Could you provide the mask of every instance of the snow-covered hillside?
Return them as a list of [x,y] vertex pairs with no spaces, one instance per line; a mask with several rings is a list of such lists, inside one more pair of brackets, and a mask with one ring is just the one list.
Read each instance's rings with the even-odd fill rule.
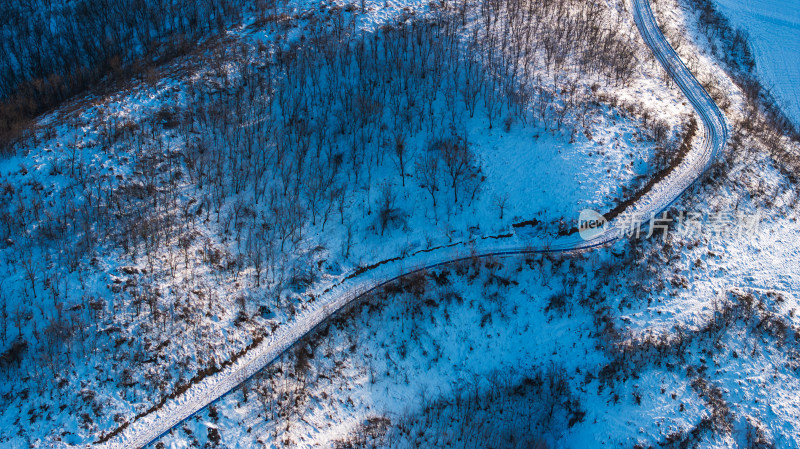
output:
[[[348,308],[244,386],[161,439],[165,447],[195,447],[207,444],[283,447],[469,447],[491,444],[495,447],[800,447],[795,429],[800,425],[796,389],[800,386],[799,333],[800,252],[784,243],[800,230],[795,207],[798,193],[750,140],[715,168],[714,179],[700,185],[674,207],[678,210],[706,210],[712,215],[733,208],[771,210],[746,242],[715,231],[676,227],[667,237],[621,242],[613,247],[573,257],[513,257],[456,263],[425,275],[406,278]],[[764,179],[758,186],[749,183],[756,172]]]
[[[512,257],[455,263],[427,274],[404,278],[346,309],[245,385],[159,440],[166,447],[230,446],[379,448],[416,447],[606,447],[800,447],[800,403],[795,392],[800,385],[800,294],[800,253],[792,243],[800,230],[796,206],[800,193],[757,139],[738,134],[731,149],[705,180],[674,206],[674,211],[702,211],[708,215],[699,228],[676,226],[666,235],[621,242],[610,248],[570,257]],[[726,225],[715,228],[714,217],[733,213],[762,214],[751,236],[739,236]]]
[[[0,448],[83,447],[110,437],[235,361],[316,303],[322,290],[379,262],[482,236],[524,234],[539,242],[570,230],[584,207],[606,212],[631,199],[699,141],[693,109],[645,45],[633,24],[631,2],[527,1],[403,2],[259,2],[226,32],[122,83],[72,100],[40,118],[0,165]],[[800,255],[795,248],[798,150],[725,68],[736,55],[722,61],[693,17],[669,0],[653,5],[670,41],[731,120],[732,148],[674,210],[763,212],[765,220],[751,240],[726,239],[714,234],[672,234],[666,241],[622,242],[589,255],[472,260],[392,284],[335,317],[249,382],[163,437],[156,447],[316,447],[429,447],[497,444],[509,447],[684,446],[727,447],[751,444],[797,447],[797,319]]]
[[[727,92],[734,134],[732,147],[701,184],[675,205],[673,212],[702,212],[706,220],[699,229],[675,227],[666,239],[639,240],[590,255],[562,260],[513,259],[457,264],[424,277],[407,279],[352,308],[300,344],[260,376],[160,441],[174,447],[203,444],[261,444],[274,447],[316,446],[351,447],[602,447],[799,447],[800,407],[794,392],[800,385],[798,354],[800,290],[800,252],[796,250],[798,189],[795,183],[797,145],[784,138],[775,140],[762,116],[745,116],[744,95],[733,88]],[[729,219],[740,215],[758,218],[752,235],[736,234]],[[692,41],[684,42],[683,53],[692,53]],[[722,73],[722,86],[734,86]]]
[[[544,235],[568,228],[582,208],[612,209],[669,164],[687,132],[691,112],[676,87],[666,85],[660,68],[640,41],[627,12],[613,7],[583,9],[554,3],[514,16],[515,3],[487,11],[478,4],[456,5],[385,5],[308,7],[255,16],[231,32],[114,93],[85,97],[40,119],[33,134],[18,144],[15,155],[0,162],[3,335],[2,442],[13,447],[79,445],[100,439],[236,359],[314,301],[313,294],[356,269],[381,260],[475,236],[508,232],[514,223],[527,222],[527,232]],[[566,35],[564,26],[580,27],[587,40],[577,42]]]

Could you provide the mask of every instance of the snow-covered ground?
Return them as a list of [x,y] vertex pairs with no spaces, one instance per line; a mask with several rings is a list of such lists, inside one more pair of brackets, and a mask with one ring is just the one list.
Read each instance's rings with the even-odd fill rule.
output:
[[[205,412],[161,441],[175,448],[204,443],[209,428],[217,428],[226,445],[255,440],[269,447],[330,445],[330,441],[378,443],[378,447],[461,446],[449,437],[462,421],[430,421],[431,396],[453,406],[460,394],[476,383],[491,389],[496,375],[492,368],[507,372],[509,385],[549,363],[565,366],[571,391],[589,411],[583,420],[564,427],[554,426],[557,434],[539,433],[548,444],[556,447],[647,446],[686,447],[799,447],[800,408],[795,391],[800,387],[797,340],[800,281],[800,253],[794,244],[800,228],[797,219],[798,188],[785,175],[784,160],[775,160],[759,139],[744,135],[705,181],[676,204],[676,210],[693,212],[762,214],[754,235],[745,237],[726,232],[676,233],[666,240],[618,247],[585,260],[571,259],[546,283],[535,278],[549,269],[548,263],[534,263],[540,271],[533,274],[504,260],[500,276],[520,282],[520,287],[497,288],[493,279],[460,272],[456,286],[421,294],[415,307],[409,293],[373,300],[343,317],[248,386],[218,404],[212,416]],[[610,392],[592,391],[594,376],[579,376],[601,367],[605,353],[590,351],[610,347],[609,340],[595,340],[602,329],[583,314],[607,310],[607,319],[620,332],[612,339],[627,348],[620,357],[631,362]],[[402,429],[389,429],[390,444],[371,426],[384,416]],[[548,305],[561,303],[567,290],[566,321]],[[454,291],[464,300],[456,312],[445,298]],[[632,250],[635,262],[613,259]],[[310,371],[297,370],[298,360],[309,360]],[[584,281],[599,290],[579,293]],[[501,403],[513,410],[513,402],[501,394]],[[635,263],[637,268],[614,267],[620,263]],[[487,405],[485,410],[490,413],[504,413]],[[493,436],[505,435],[501,424]],[[493,443],[504,448],[504,441],[493,439]],[[516,325],[518,310],[524,318]]]
[[[303,223],[303,237],[281,256],[282,281],[313,266],[312,289],[256,286],[251,265],[231,270],[237,248],[230,233],[217,228],[208,193],[187,180],[185,167],[175,167],[172,156],[187,150],[175,127],[167,129],[155,117],[186,106],[190,84],[213,91],[222,71],[216,64],[198,68],[180,61],[127,90],[107,96],[87,98],[41,119],[36,139],[23,143],[20,153],[0,163],[4,219],[12,217],[10,239],[2,242],[2,301],[9,313],[5,349],[19,339],[29,342],[29,350],[18,364],[4,367],[2,428],[0,443],[11,447],[79,445],[94,440],[153,405],[201,370],[214,367],[292,317],[309,297],[304,294],[321,288],[356,267],[406,252],[468,238],[472,234],[507,232],[516,221],[536,218],[546,223],[572,220],[583,207],[610,208],[644,175],[651,174],[655,143],[642,115],[667,123],[669,145],[674,145],[692,110],[675,86],[665,86],[656,63],[645,58],[649,51],[642,46],[635,55],[642,61],[629,85],[617,86],[579,78],[588,93],[593,81],[602,100],[588,114],[567,119],[584,122],[573,137],[535,122],[497,122],[490,130],[482,106],[463,125],[485,179],[474,201],[453,204],[450,185],[443,185],[436,212],[428,195],[411,175],[402,187],[395,162],[389,154],[372,175],[372,185],[362,186],[344,201],[353,235],[348,256],[343,249],[348,231],[335,214],[325,227]],[[180,211],[179,225],[193,229],[185,234],[190,247],[180,247],[175,235],[161,234],[155,248],[121,248],[114,239],[159,228],[159,217],[173,217]],[[99,222],[80,222],[83,213],[112,198],[125,198],[126,205],[97,208],[104,220],[114,220],[107,213],[146,212],[133,227],[109,233]],[[391,186],[397,194],[396,207],[404,212],[402,223],[380,232],[375,211],[381,184]],[[363,24],[365,32],[380,30],[382,21],[409,14],[406,5],[372,5]],[[278,34],[272,26],[230,34],[230,38],[272,45]],[[428,137],[421,133],[409,141],[410,159],[424,152]],[[287,22],[294,40],[313,20],[296,17]],[[135,200],[150,188],[158,194],[156,211]],[[223,217],[251,198],[246,194],[221,206]],[[49,244],[21,251],[43,235]],[[502,220],[496,203],[508,195]],[[638,39],[635,28],[628,29],[624,39]],[[32,218],[38,215],[54,227],[42,226]]]
[[[616,284],[595,290],[602,275],[592,272],[590,266],[620,262],[610,249],[574,258],[507,258],[452,265],[434,273],[434,278],[411,281],[388,294],[374,295],[324,326],[301,345],[246,385],[247,393],[240,389],[216,404],[213,419],[206,410],[160,440],[167,448],[197,447],[207,442],[208,428],[218,428],[222,443],[229,446],[304,447],[335,447],[333,443],[348,441],[370,417],[387,417],[394,425],[424,413],[434,400],[453,405],[455,396],[466,395],[474,388],[500,396],[481,406],[490,421],[504,415],[495,425],[522,439],[533,437],[553,447],[578,448],[656,445],[672,432],[689,431],[704,415],[703,403],[681,375],[658,364],[640,372],[636,378],[615,379],[603,370],[610,362],[600,305],[580,306],[576,300],[593,289],[598,297],[619,295]],[[427,427],[413,424],[388,447],[462,447],[474,436],[497,447],[526,447],[498,439],[504,433],[485,429],[459,429],[459,420]],[[557,398],[552,420],[546,426],[536,425],[540,414],[547,415],[549,406],[546,400],[518,403],[497,392],[503,384],[513,389],[540,374],[564,376],[569,386],[570,411],[562,410],[564,398]],[[309,364],[305,370],[297,354]]]
[[[665,241],[657,237],[571,257],[513,257],[456,264],[434,271],[428,279],[413,278],[365,299],[326,324],[250,382],[160,440],[169,448],[195,447],[216,438],[227,446],[306,447],[467,447],[474,441],[492,441],[496,447],[519,447],[520,436],[534,434],[551,447],[681,447],[686,444],[712,448],[753,447],[799,448],[800,404],[794,391],[800,387],[798,349],[800,293],[800,253],[788,241],[800,231],[795,205],[797,192],[751,141],[741,156],[728,156],[729,169],[695,189],[675,206],[678,211],[768,211],[747,240],[708,229],[674,229]],[[555,369],[566,377],[570,408],[555,411],[546,429],[540,427],[541,397],[520,405],[500,387],[523,392],[526,379]],[[457,401],[468,401],[474,388],[495,398],[477,407],[492,427],[477,426],[471,430]],[[385,435],[372,428],[378,421],[389,428]]]
[[[64,268],[82,241],[62,243],[51,260],[20,257],[17,247],[0,244],[8,274],[0,285],[13,316],[17,302],[31,301],[31,285],[38,287],[40,299],[20,319],[23,337],[32,342],[60,336],[61,329],[36,327],[63,313],[71,326],[96,322],[85,330],[101,335],[88,346],[66,337],[40,360],[26,359],[3,385],[7,407],[0,411],[3,433],[0,443],[16,447],[60,447],[90,442],[154,403],[195,372],[225,360],[272,326],[286,323],[307,298],[305,294],[357,267],[405,252],[467,238],[477,225],[484,234],[508,230],[516,220],[538,218],[546,222],[575,218],[582,207],[608,208],[622,196],[621,190],[649,171],[654,145],[641,124],[642,111],[676,129],[687,122],[691,109],[674,85],[669,86],[643,46],[637,51],[637,73],[629,86],[598,86],[599,92],[617,103],[594,112],[584,132],[565,136],[534,123],[488,126],[480,111],[464,125],[486,180],[475,201],[455,205],[441,198],[435,213],[427,195],[410,176],[402,187],[391,155],[373,174],[375,186],[355,192],[346,202],[354,236],[349,257],[342,254],[348,231],[335,214],[326,227],[306,225],[300,242],[281,262],[291,270],[312,266],[321,268],[309,291],[275,291],[254,287],[251,265],[234,273],[206,261],[208,256],[238,251],[232,237],[218,228],[219,220],[200,220],[189,252],[168,240],[149,264],[141,254],[125,255],[100,246],[97,254],[78,261],[77,273]],[[468,303],[440,309],[438,300],[426,305],[422,323],[397,322],[405,306],[391,303],[379,317],[364,311],[353,326],[333,336],[328,344],[339,353],[349,339],[357,339],[355,362],[345,359],[344,390],[352,393],[353,405],[336,389],[282,433],[310,446],[346,437],[354,425],[376,409],[397,415],[418,413],[420,390],[429,398],[444,400],[469,377],[491,376],[498,370],[547,370],[547,362],[565,367],[570,389],[589,413],[548,442],[579,447],[640,442],[654,444],[674,432],[691,429],[709,412],[688,374],[670,367],[650,366],[635,372],[640,379],[620,379],[619,399],[584,374],[590,370],[595,378],[609,355],[597,323],[596,308],[567,306],[565,314],[545,310],[554,296],[569,293],[575,301],[595,283],[605,295],[614,325],[637,334],[703,323],[714,308],[710,300],[733,286],[784,291],[788,300],[775,310],[787,316],[796,303],[798,254],[791,246],[798,229],[791,215],[792,196],[782,191],[780,201],[760,205],[775,213],[767,228],[750,245],[732,241],[720,248],[680,240],[672,246],[692,246],[681,257],[682,266],[658,270],[605,270],[627,249],[618,246],[595,257],[561,263],[549,284],[544,278],[550,262],[537,262],[517,275],[515,261],[507,263],[500,275],[518,281],[522,287],[483,286],[499,279],[450,277]],[[56,113],[43,120],[38,140],[27,145],[25,152],[0,164],[1,194],[13,199],[18,218],[37,213],[62,217],[62,209],[87,209],[98,200],[81,187],[142,179],[132,160],[158,151],[112,142],[105,133],[129,121],[157,137],[144,142],[160,149],[186,151],[176,132],[162,129],[153,118],[167,106],[184,107],[188,81],[178,66],[171,76],[107,98],[92,99],[74,115]],[[789,399],[775,406],[777,420],[757,405],[760,385],[772,386],[772,401],[793,389],[797,378],[780,364],[793,356],[779,351],[754,360],[759,367],[745,372],[749,358],[719,360],[731,368],[715,380],[737,396],[727,397],[769,429],[771,440],[791,448],[796,404]],[[238,390],[217,405],[225,417],[219,425],[208,411],[185,424],[193,435],[177,432],[162,440],[174,447],[190,447],[206,440],[211,427],[237,428],[222,437],[231,446],[250,447],[248,426],[265,442],[279,446],[270,435],[277,423],[262,423],[258,409]],[[379,32],[385,24],[426,12],[427,3],[409,2],[368,2],[358,22],[366,33]],[[404,223],[380,233],[374,216],[380,181],[398,191],[396,206],[405,212]],[[169,213],[180,210],[208,217],[208,194],[181,177]],[[391,375],[373,376],[366,367],[383,371],[392,362],[377,357],[360,366],[363,357],[384,354],[375,348],[388,343],[393,361],[413,332],[433,335],[419,347],[405,348],[413,355]],[[787,188],[786,181],[769,161],[759,160],[742,173],[757,180],[752,197]],[[613,3],[620,16],[608,23],[638,40],[629,11]],[[291,39],[298,42],[312,21],[305,12],[288,21]],[[660,278],[680,286],[684,277],[697,281],[696,287],[658,291],[642,298]],[[276,36],[273,24],[243,35],[270,45]],[[338,358],[316,353],[310,369],[319,374]],[[214,85],[217,68],[210,65],[188,77]],[[440,364],[428,365],[437,339],[448,343]],[[716,74],[718,69],[700,57],[689,65]],[[414,154],[422,151],[427,139],[422,134],[408,143]],[[16,268],[34,259],[32,277]],[[503,220],[495,203],[508,194]],[[756,371],[776,371],[780,385]],[[729,436],[723,434],[716,447],[731,447]],[[382,391],[370,390],[370,377],[377,378]],[[226,215],[236,205],[232,198],[222,207]],[[716,204],[700,201],[694,206],[709,210]],[[8,341],[18,333],[9,319]],[[723,74],[716,86],[733,86]],[[575,292],[575,276],[587,285]],[[695,196],[728,194],[700,190]],[[699,50],[688,45],[681,50],[691,55]],[[748,388],[736,388],[742,381],[753,381]],[[483,357],[468,357],[478,347]],[[741,343],[751,350],[755,339]],[[46,232],[32,223],[27,229]],[[97,187],[97,196],[111,192]],[[763,376],[763,385],[751,380]]]
[[793,0],[713,0],[720,11],[731,21],[733,26],[747,32],[756,62],[756,72],[765,87],[769,89],[787,115],[794,121],[795,125],[800,125],[800,2]]
[[[434,271],[428,279],[413,278],[366,299],[327,323],[252,381],[159,440],[169,448],[197,447],[217,438],[227,446],[306,447],[467,447],[476,441],[492,441],[495,447],[519,447],[532,432],[550,447],[580,448],[609,447],[800,447],[798,336],[800,332],[800,253],[792,243],[800,230],[796,208],[798,191],[775,167],[758,142],[749,139],[712,172],[710,180],[696,187],[674,207],[683,211],[764,213],[750,238],[712,230],[708,221],[699,229],[673,229],[666,240],[657,237],[567,258],[515,257],[456,264]],[[547,427],[541,428],[541,395],[521,405],[504,388],[523,393],[527,378],[561,372],[567,383],[563,410],[556,406]],[[472,427],[462,410],[475,389],[495,399],[477,403],[478,412],[490,425]]]

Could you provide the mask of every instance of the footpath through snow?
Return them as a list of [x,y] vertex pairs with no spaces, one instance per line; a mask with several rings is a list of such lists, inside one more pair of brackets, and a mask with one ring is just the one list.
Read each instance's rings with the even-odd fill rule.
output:
[[[620,238],[624,233],[615,220],[610,223],[603,232],[590,240],[583,240],[577,233],[554,238],[550,241],[532,241],[512,234],[482,238],[435,249],[419,251],[411,256],[391,260],[358,270],[316,296],[294,320],[283,325],[271,336],[265,339],[241,356],[231,365],[193,385],[175,399],[169,400],[160,408],[126,425],[107,441],[93,446],[108,448],[140,448],[152,443],[165,433],[230,391],[265,367],[318,325],[349,302],[402,276],[466,258],[545,252],[574,252],[605,245]],[[702,121],[703,135],[677,167],[633,204],[625,213],[645,217],[660,213],[679,197],[705,170],[725,146],[728,134],[724,116],[711,98],[686,67],[668,43],[658,27],[647,0],[633,0],[634,19],[640,33],[651,50],[693,106]]]

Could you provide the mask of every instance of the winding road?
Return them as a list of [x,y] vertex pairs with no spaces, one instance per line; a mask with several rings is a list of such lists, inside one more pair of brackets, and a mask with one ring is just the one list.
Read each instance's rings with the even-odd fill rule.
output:
[[[273,334],[246,352],[232,364],[193,385],[179,396],[166,402],[161,408],[130,423],[117,431],[109,440],[90,447],[119,448],[140,448],[154,442],[171,429],[235,388],[268,365],[322,322],[348,303],[402,276],[468,258],[533,253],[559,252],[563,253],[581,251],[608,244],[622,237],[623,232],[613,220],[602,232],[590,240],[583,240],[577,233],[555,238],[546,244],[528,241],[516,235],[486,237],[432,250],[421,251],[408,257],[383,262],[345,277],[322,293],[291,321],[283,325]],[[726,144],[728,132],[724,116],[712,99],[683,63],[660,31],[647,0],[632,0],[634,20],[644,40],[658,60],[693,106],[702,123],[703,134],[677,167],[641,197],[627,212],[646,217],[660,213],[671,205],[709,166]]]

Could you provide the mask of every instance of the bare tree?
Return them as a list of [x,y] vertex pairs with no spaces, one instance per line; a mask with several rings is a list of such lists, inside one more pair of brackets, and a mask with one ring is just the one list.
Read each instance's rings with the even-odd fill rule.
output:
[[8,321],[9,315],[7,311],[7,303],[6,298],[2,290],[2,282],[0,282],[0,335],[2,338],[2,343],[5,345],[7,337],[7,333]]
[[439,166],[441,158],[439,152],[429,150],[417,159],[415,166],[415,171],[416,177],[421,187],[425,189],[429,194],[432,200],[435,218],[438,222],[437,203],[437,194],[439,187],[441,172]]
[[502,220],[504,216],[504,211],[509,197],[507,193],[502,193],[493,197],[493,202],[495,206],[499,212],[499,219]]
[[388,223],[392,221],[396,214],[395,207],[396,195],[393,191],[391,184],[387,182],[381,186],[381,190],[379,214],[381,229],[381,236],[383,235]]
[[37,273],[39,269],[39,265],[36,260],[36,257],[33,253],[33,247],[32,249],[33,242],[28,242],[21,256],[20,262],[24,270],[26,279],[30,282],[31,287],[34,299],[37,297],[36,288]]
[[405,161],[407,149],[406,150],[405,136],[403,132],[398,130],[394,133],[393,144],[393,149],[396,160],[396,165],[398,169],[401,176],[401,183],[404,188],[405,185],[404,181],[405,179]]
[[460,136],[454,136],[454,137],[441,140],[435,143],[435,148],[440,152],[441,156],[444,161],[454,194],[454,202],[458,204],[458,191],[461,187],[461,183],[470,173],[474,168],[474,156],[470,151],[466,140]]

